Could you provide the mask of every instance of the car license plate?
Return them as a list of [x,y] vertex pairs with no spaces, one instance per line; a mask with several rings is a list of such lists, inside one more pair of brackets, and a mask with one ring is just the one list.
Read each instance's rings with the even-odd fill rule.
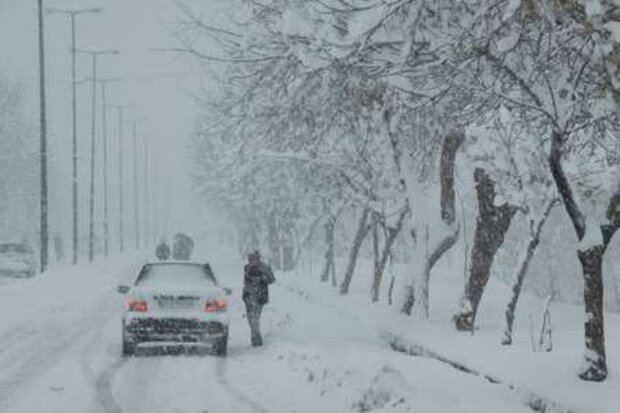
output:
[[199,300],[199,297],[183,296],[158,296],[156,298],[159,308],[166,309],[185,309],[194,308],[197,304]]

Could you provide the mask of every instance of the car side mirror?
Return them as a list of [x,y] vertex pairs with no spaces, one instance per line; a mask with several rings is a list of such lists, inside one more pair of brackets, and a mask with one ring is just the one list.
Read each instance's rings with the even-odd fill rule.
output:
[[129,292],[130,288],[130,287],[125,285],[121,285],[117,287],[117,292],[121,294],[127,294]]
[[227,295],[231,295],[232,293],[232,289],[227,287],[224,287],[223,290],[226,296]]

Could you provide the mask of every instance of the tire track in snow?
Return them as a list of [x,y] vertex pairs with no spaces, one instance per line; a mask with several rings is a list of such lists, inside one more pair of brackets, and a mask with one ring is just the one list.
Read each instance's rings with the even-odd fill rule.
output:
[[[99,344],[99,340],[101,336],[105,336],[105,333],[100,333],[108,327],[107,323],[100,328],[90,332],[90,338],[84,346],[81,356],[80,365],[90,385],[95,391],[96,400],[103,411],[107,413],[122,413],[122,409],[113,396],[112,389],[112,382],[117,372],[127,360],[120,357],[120,351],[114,346],[113,354],[110,355],[113,357],[113,363],[108,365],[103,371],[97,372],[94,371],[90,362],[94,355],[108,352],[109,343],[104,343],[105,347],[98,352],[92,350]],[[117,314],[113,312],[107,321],[109,322]]]
[[[0,406],[5,406],[11,398],[15,396],[18,389],[57,363],[62,356],[78,345],[79,339],[94,325],[98,325],[111,317],[110,313],[101,314],[101,310],[92,310],[82,317],[69,329],[62,325],[49,323],[49,318],[43,319],[37,324],[38,328],[21,340],[15,340],[14,344],[6,347],[0,360],[0,369],[3,373],[0,377]],[[109,297],[95,302],[95,308],[105,308]]]
[[239,389],[231,384],[227,377],[226,368],[228,360],[222,359],[218,359],[216,362],[216,381],[221,386],[238,401],[251,408],[254,412],[261,413],[268,413],[268,410],[257,402],[253,400]]
[[112,383],[115,375],[125,363],[126,359],[120,358],[100,374],[96,382],[95,386],[97,393],[99,403],[107,413],[122,413],[123,411],[121,407],[114,398],[112,388]]

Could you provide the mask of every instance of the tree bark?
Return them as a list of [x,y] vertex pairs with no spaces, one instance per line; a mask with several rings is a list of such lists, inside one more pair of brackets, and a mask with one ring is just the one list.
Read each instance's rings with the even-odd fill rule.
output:
[[336,273],[335,262],[336,261],[332,260],[331,265],[331,271],[330,269],[331,277],[331,282],[333,288],[337,287],[337,278]]
[[395,282],[395,276],[392,276],[390,280],[390,282],[388,290],[388,305],[391,306],[393,305],[393,293]]
[[587,368],[579,375],[582,379],[590,381],[602,381],[606,379],[607,375],[606,355],[604,333],[604,319],[603,300],[604,294],[602,271],[602,262],[605,251],[605,245],[597,245],[582,251],[578,251],[578,256],[582,266],[584,281],[584,300],[586,316],[585,326],[586,348],[585,359],[586,357]]
[[267,242],[270,253],[270,260],[272,265],[278,270],[282,269],[282,258],[280,246],[278,230],[279,230],[278,219],[279,213],[273,208],[269,213],[267,220]]
[[400,214],[395,227],[392,228],[388,227],[386,232],[387,232],[385,243],[378,266],[375,266],[372,289],[372,301],[375,302],[379,301],[381,283],[387,262],[392,250],[393,245],[401,231],[406,217],[409,212],[409,208],[403,208]]
[[504,204],[498,207],[494,205],[495,195],[495,184],[483,168],[477,168],[474,173],[475,178],[479,212],[476,224],[470,271],[460,311],[453,318],[457,330],[466,331],[472,329],[481,298],[490,275],[490,271],[496,254],[503,243],[505,235],[509,228],[512,219],[516,212],[516,208],[508,204]]
[[327,282],[331,271],[334,266],[334,240],[335,220],[335,216],[330,216],[326,222],[324,226],[325,231],[326,243],[325,262],[323,271],[321,275],[320,282]]
[[[419,297],[417,304],[420,310],[421,316],[425,319],[429,317],[429,300],[430,278],[431,272],[434,266],[441,258],[446,253],[457,243],[460,232],[460,226],[455,226],[456,218],[454,176],[456,157],[458,151],[465,139],[463,131],[451,131],[444,139],[440,161],[440,177],[441,195],[440,199],[441,217],[442,222],[450,229],[450,233],[442,239],[425,259],[420,288],[418,289]],[[415,300],[409,299],[405,300],[413,305]],[[408,293],[414,293],[413,289]]]
[[378,212],[373,212],[372,217],[372,238],[373,260],[373,281],[371,291],[371,298],[372,302],[378,301],[380,281],[381,281],[381,265],[380,246],[379,227],[381,218]]
[[350,285],[355,269],[359,252],[361,248],[364,239],[370,230],[370,226],[368,224],[368,220],[370,212],[370,208],[366,207],[363,211],[359,221],[358,227],[350,253],[349,260],[343,281],[340,287],[340,294],[348,294]]
[[456,220],[455,194],[454,181],[455,181],[454,174],[456,158],[458,151],[465,139],[463,131],[453,131],[447,135],[442,147],[442,151],[440,163],[440,173],[441,195],[440,206],[441,204],[441,217],[443,222],[448,225],[453,224]]
[[458,240],[460,232],[460,227],[456,227],[452,233],[443,238],[430,254],[426,261],[419,290],[419,299],[417,303],[420,309],[421,316],[426,319],[429,317],[429,299],[430,277],[431,272],[434,266],[444,254],[454,246]]
[[505,311],[506,323],[506,328],[503,335],[502,342],[503,345],[511,345],[513,341],[513,328],[516,308],[525,277],[526,276],[532,259],[539,244],[542,230],[553,208],[557,203],[558,199],[552,199],[547,205],[547,207],[536,228],[535,232],[531,234],[531,237],[526,248],[526,253],[519,267],[512,289],[512,295]]
[[[602,243],[597,245],[592,245],[577,251],[584,277],[584,302],[586,314],[585,328],[586,362],[585,368],[578,377],[588,381],[602,381],[606,379],[608,372],[606,361],[603,305],[604,291],[602,271],[602,262],[605,251],[613,236],[620,226],[620,184],[610,199],[606,216],[609,224],[601,225]],[[571,187],[562,165],[562,159],[565,137],[560,131],[553,131],[549,161],[553,177],[557,188],[562,198],[565,208],[580,241],[584,239],[587,230],[585,218],[576,201]]]

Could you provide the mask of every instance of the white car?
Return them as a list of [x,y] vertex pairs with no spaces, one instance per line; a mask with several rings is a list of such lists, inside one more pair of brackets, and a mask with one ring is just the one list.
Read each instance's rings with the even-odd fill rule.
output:
[[220,287],[209,264],[185,262],[159,262],[144,264],[132,287],[119,285],[118,291],[127,296],[122,321],[122,355],[132,355],[139,349],[154,347],[192,348],[197,349],[211,347],[216,355],[225,356],[227,351],[228,332],[229,320],[227,311],[228,303],[226,296],[231,294],[230,289]]
[[0,243],[0,276],[21,277],[30,277],[34,276],[36,267],[34,250],[27,243]]

